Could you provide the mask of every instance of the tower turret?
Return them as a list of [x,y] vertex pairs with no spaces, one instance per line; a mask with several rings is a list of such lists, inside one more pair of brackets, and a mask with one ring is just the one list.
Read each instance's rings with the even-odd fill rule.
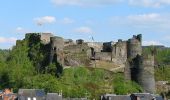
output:
[[64,61],[63,54],[64,43],[64,39],[61,37],[54,36],[56,37],[52,37],[50,38],[51,50],[50,62],[54,62],[52,61],[57,60],[58,62],[59,63],[63,65]]
[[[140,34],[136,36],[134,35],[132,39],[129,39],[127,44],[128,48],[128,59],[127,64],[129,64],[130,65],[126,67],[130,69],[131,70],[126,70],[129,71],[124,74],[128,76],[127,77],[127,79],[129,79],[131,78],[131,80],[136,82],[142,86],[145,92],[154,93],[155,91],[155,87],[154,70],[154,55],[150,53],[148,54],[143,54],[142,51],[142,44],[141,46],[142,39],[142,35]],[[128,74],[132,74],[131,75],[127,75]],[[130,78],[128,77],[131,76]]]
[[135,58],[137,55],[141,55],[142,53],[142,48],[141,44],[142,36],[141,34],[137,35],[138,36],[134,35],[133,38],[129,39],[127,43],[127,49],[128,47],[127,52],[127,57],[131,59]]
[[142,58],[142,64],[141,66],[138,80],[140,85],[142,86],[145,92],[154,93],[155,91],[155,86],[154,71],[154,55],[148,54],[150,55],[146,54],[148,55],[143,55]]

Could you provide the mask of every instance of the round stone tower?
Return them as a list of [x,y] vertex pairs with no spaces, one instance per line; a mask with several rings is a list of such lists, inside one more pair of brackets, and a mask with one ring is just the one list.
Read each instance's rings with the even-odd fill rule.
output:
[[142,35],[140,34],[136,36],[134,34],[133,38],[129,39],[127,43],[127,57],[131,59],[135,58],[137,55],[141,55],[142,53],[142,46],[141,45]]
[[131,79],[131,80],[136,82],[141,85],[141,86],[144,90],[146,92],[150,93],[154,93],[155,91],[155,87],[154,70],[154,56],[152,53],[151,55],[152,51],[151,53],[147,54],[142,54],[142,48],[141,44],[142,36],[140,35],[136,35],[138,36],[133,36],[133,38],[128,40],[127,44],[128,48],[127,53],[128,51],[128,55],[127,59],[128,57],[127,64],[130,66],[127,66],[127,69],[129,68],[130,70],[125,70],[125,74],[127,78],[127,79]]
[[57,60],[58,62],[59,63],[63,65],[64,61],[63,54],[64,43],[64,39],[61,37],[54,36],[56,37],[51,37],[50,39],[51,49],[50,62],[54,62],[52,61]]
[[138,59],[139,61],[141,54],[142,56],[142,47],[141,43],[142,39],[142,35],[140,34],[136,36],[135,34],[131,39],[130,38],[127,42],[127,58],[125,71],[125,75],[126,79],[133,80],[133,81],[137,81],[137,77],[139,76],[137,76],[139,72],[138,67],[139,67],[139,63]]
[[139,67],[139,71],[140,69],[139,74],[139,75],[138,79],[139,83],[143,88],[145,92],[154,93],[155,91],[155,85],[154,70],[154,55],[150,55],[150,54],[148,55],[143,55],[142,58],[142,65],[139,65],[142,67]]

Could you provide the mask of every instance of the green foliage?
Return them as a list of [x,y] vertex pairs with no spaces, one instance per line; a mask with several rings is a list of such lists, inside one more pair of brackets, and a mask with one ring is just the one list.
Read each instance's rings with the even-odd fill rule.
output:
[[[160,66],[156,68],[155,69],[155,80],[158,81],[168,81],[168,85],[167,83],[168,86],[170,82],[170,65],[164,65]],[[161,86],[157,85],[157,89],[158,87],[157,92],[158,93],[167,97],[168,98],[170,98],[170,91],[167,92],[167,89],[163,86],[166,86],[164,84]]]
[[0,48],[0,62],[5,62],[7,59],[9,55],[10,51],[11,50],[1,50]]
[[143,50],[143,54],[147,55],[148,54],[154,54],[155,56],[155,61],[157,65],[169,65],[170,63],[170,49],[168,48],[157,48],[152,46],[150,47],[144,48]]
[[26,78],[34,75],[35,73],[34,68],[32,64],[32,63],[28,57],[28,50],[27,43],[26,41],[22,41],[16,45],[11,52],[9,58],[7,62],[9,64],[7,65],[10,81],[8,82],[12,85],[10,86],[13,87],[15,91],[19,88],[20,88],[24,87],[26,82],[25,82],[23,78]]
[[29,43],[28,46],[29,44],[28,56],[31,60],[33,62],[33,66],[34,65],[37,72],[38,73],[40,73],[44,71],[44,67],[42,63],[43,63],[45,57],[43,53],[41,41],[40,43],[40,39],[39,41],[37,40],[35,40],[38,42],[30,42],[32,41],[36,41],[34,40],[31,39],[27,42]]
[[63,70],[62,66],[58,63],[57,59],[57,55],[55,53],[53,59],[52,63],[51,65],[49,59],[50,53],[49,55],[51,49],[49,48],[51,48],[49,44],[43,44],[40,39],[40,35],[38,34],[29,34],[25,37],[27,38],[23,41],[25,41],[29,44],[27,44],[28,50],[28,56],[33,64],[33,66],[34,66],[37,73],[40,74],[49,73],[53,75],[57,75],[55,76],[60,77],[62,73]]
[[56,67],[55,63],[51,63],[48,67],[45,68],[47,68],[46,71],[47,73],[51,73],[50,74],[55,76],[56,72]]
[[48,74],[40,74],[35,76],[31,79],[30,83],[31,82],[32,82],[31,85],[32,83],[32,88],[34,88],[39,89],[39,88],[43,89],[47,92],[58,92],[58,81],[55,76]]
[[55,71],[55,75],[58,77],[60,77],[63,71],[63,67],[57,60],[57,54],[54,54],[52,63],[56,66]]
[[164,81],[162,80],[167,81],[169,81],[170,83],[170,65],[163,65],[165,66],[160,66],[156,68],[155,69],[155,80],[158,81]]
[[61,88],[63,91],[64,96],[67,97],[85,97],[85,92],[86,94],[87,90],[84,86],[85,83],[87,82],[89,74],[91,74],[88,72],[91,72],[87,69],[82,67],[76,67],[78,68],[73,68],[65,69],[63,75],[60,80],[59,82],[60,82],[64,85],[62,85],[63,87]]
[[0,89],[3,89],[5,87],[10,87],[9,78],[8,70],[7,66],[5,62],[0,62]]
[[115,77],[113,82],[114,86],[115,93],[118,94],[128,94],[133,93],[142,92],[142,89],[137,83],[130,81],[125,80],[123,75],[122,75],[118,73],[117,76],[118,77]]
[[170,49],[162,49],[164,50],[160,49],[157,49],[156,58],[156,62],[157,60],[158,64],[163,65],[161,64],[166,64],[166,65],[170,64]]
[[96,69],[81,67],[77,67],[73,68],[65,69],[63,75],[59,80],[59,81],[57,82],[62,84],[60,87],[63,91],[64,96],[67,97],[83,97],[87,96],[92,99],[93,98],[99,99],[99,95],[107,93],[121,94],[125,94],[135,92],[140,92],[142,91],[141,87],[134,82],[124,80],[123,74],[118,74],[103,70],[104,69]]

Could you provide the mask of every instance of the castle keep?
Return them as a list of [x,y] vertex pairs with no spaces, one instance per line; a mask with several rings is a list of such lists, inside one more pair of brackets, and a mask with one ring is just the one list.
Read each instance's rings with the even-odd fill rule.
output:
[[36,33],[27,33],[26,36],[27,37],[32,35],[34,38],[34,35],[38,36],[38,37],[44,45],[48,45],[46,49],[49,53],[49,58],[48,63],[53,63],[51,62],[56,61],[60,64],[65,67],[69,67],[73,66],[73,67],[82,65],[94,67],[95,64],[95,68],[98,63],[102,67],[101,62],[108,63],[109,63],[109,70],[113,71],[113,70],[121,68],[123,69],[126,79],[135,81],[141,85],[145,91],[145,92],[154,93],[155,91],[154,69],[154,55],[151,54],[145,55],[142,52],[142,36],[141,34],[137,35],[135,35],[131,38],[125,41],[124,41],[120,39],[116,42],[110,41],[112,42],[85,42],[85,41],[81,39],[74,41],[71,39],[63,39],[62,37],[54,36],[50,33],[40,33],[42,34]]

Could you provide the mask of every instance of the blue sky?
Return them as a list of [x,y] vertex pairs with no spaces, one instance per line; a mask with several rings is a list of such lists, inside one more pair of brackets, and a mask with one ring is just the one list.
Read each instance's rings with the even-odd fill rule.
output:
[[170,0],[11,0],[1,0],[0,7],[1,7],[0,12],[1,12],[0,19],[0,48],[3,49],[11,48],[15,43],[16,39],[23,39],[26,32],[51,32],[57,36],[61,36],[65,38],[70,38],[75,40],[80,38],[90,42],[92,40],[89,38],[93,36],[95,41],[117,41],[117,39],[121,39],[125,40],[132,37],[133,34],[143,34],[143,45],[164,45],[170,47],[170,4]]

